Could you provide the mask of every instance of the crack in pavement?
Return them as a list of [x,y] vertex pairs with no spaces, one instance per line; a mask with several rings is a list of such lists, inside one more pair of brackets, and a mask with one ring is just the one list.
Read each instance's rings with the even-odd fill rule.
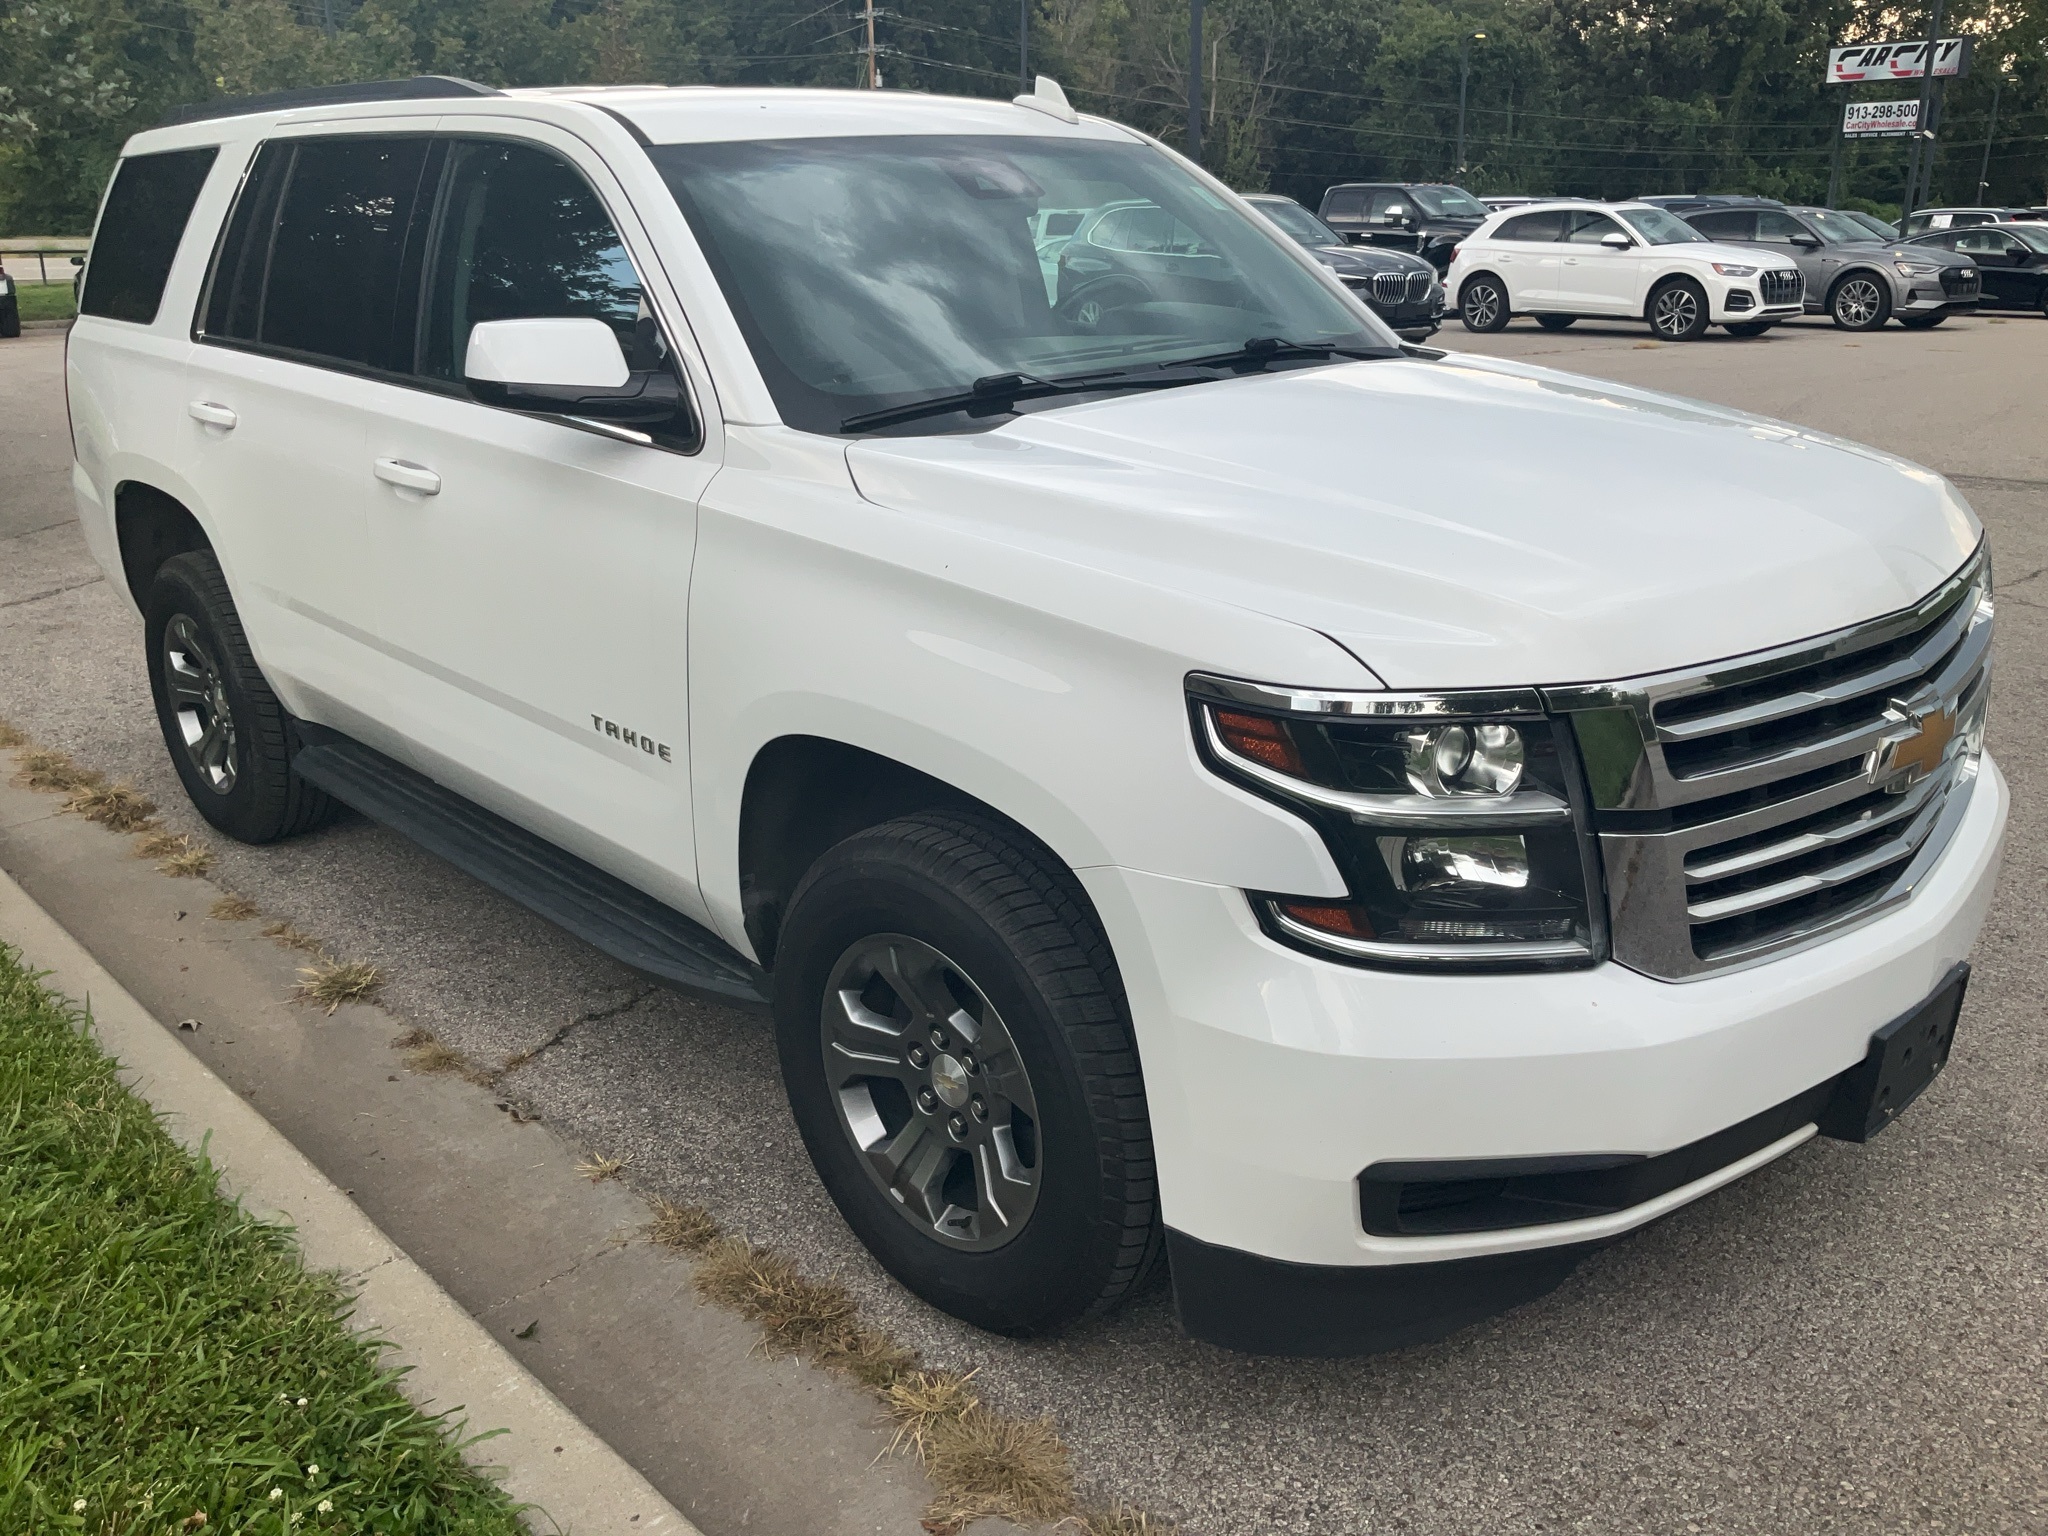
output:
[[17,533],[0,537],[0,542],[11,542],[55,529],[77,527],[76,518],[67,518],[33,528],[22,530]]
[[582,1025],[607,1020],[629,1012],[665,989],[650,985],[623,1002],[581,1014],[561,1026],[531,1050],[519,1054],[515,1064],[509,1064],[501,1070],[501,1075],[526,1068]]
[[622,1250],[631,1244],[632,1238],[614,1236],[607,1239],[601,1246],[581,1255],[562,1269],[546,1276],[529,1286],[488,1303],[481,1311],[485,1314],[509,1307],[544,1290],[555,1283],[572,1275],[591,1261]]
[[104,575],[96,575],[87,580],[49,589],[28,596],[0,602],[0,609],[4,609],[32,604],[63,593],[79,590],[105,581]]
[[2048,479],[2036,479],[1996,476],[1959,474],[1951,473],[1945,477],[1959,483],[2048,489]]

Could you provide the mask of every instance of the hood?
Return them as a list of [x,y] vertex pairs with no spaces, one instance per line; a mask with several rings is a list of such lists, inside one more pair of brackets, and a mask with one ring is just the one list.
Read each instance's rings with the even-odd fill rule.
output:
[[1393,271],[1434,271],[1430,264],[1418,256],[1390,249],[1365,246],[1318,246],[1307,248],[1317,260],[1334,271],[1356,275]]
[[1855,259],[1910,260],[1940,266],[1968,267],[1976,264],[1974,259],[1937,246],[1881,241],[1874,238],[1868,241],[1843,242],[1826,246],[1818,253]]
[[1797,268],[1797,263],[1792,257],[1782,252],[1764,249],[1754,245],[1739,245],[1708,242],[1689,242],[1673,247],[1650,247],[1651,250],[1677,249],[1697,259],[1761,267]]
[[1254,376],[1036,412],[987,433],[856,440],[847,463],[865,498],[974,536],[1301,624],[1334,638],[1397,690],[1602,681],[1707,662],[1819,634],[1909,605],[1963,563],[1981,534],[1971,510],[1940,475],[1881,452],[1757,417],[1500,360],[1371,361]]

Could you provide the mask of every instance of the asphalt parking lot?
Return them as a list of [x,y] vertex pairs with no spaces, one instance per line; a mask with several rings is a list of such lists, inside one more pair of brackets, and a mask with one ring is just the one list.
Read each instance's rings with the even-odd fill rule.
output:
[[[1555,1295],[1433,1346],[1361,1361],[1301,1362],[1243,1358],[1180,1338],[1164,1290],[1058,1342],[1014,1343],[973,1332],[903,1294],[865,1257],[821,1192],[786,1114],[765,1024],[648,989],[607,959],[361,820],[269,850],[214,843],[220,882],[390,975],[389,1005],[477,1060],[496,1063],[560,1034],[517,1078],[517,1092],[566,1135],[626,1156],[641,1188],[708,1205],[728,1225],[841,1275],[877,1320],[1014,1411],[1055,1415],[1087,1485],[1181,1520],[1192,1536],[1299,1533],[2032,1532],[2048,1530],[2048,1056],[2042,1030],[2048,951],[2038,940],[2048,862],[2037,707],[2048,661],[2041,577],[2048,569],[2048,319],[2014,315],[1852,337],[1809,321],[1755,339],[1655,345],[1641,326],[1583,324],[1559,336],[1520,323],[1492,338],[1446,329],[1438,343],[1696,396],[1878,444],[1950,475],[1989,524],[1998,559],[2000,624],[1992,742],[2015,792],[2008,855],[1951,1070],[1897,1126],[1865,1149],[1820,1141],[1591,1260]],[[91,564],[69,515],[60,335],[34,333],[0,350],[0,716],[98,768],[135,778],[180,830],[205,830],[183,803],[149,708],[137,623]]]

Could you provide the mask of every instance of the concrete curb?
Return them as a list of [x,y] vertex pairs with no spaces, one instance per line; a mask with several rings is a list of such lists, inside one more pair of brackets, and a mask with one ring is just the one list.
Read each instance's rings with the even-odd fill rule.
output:
[[190,1149],[204,1144],[227,1189],[255,1214],[293,1226],[307,1267],[338,1271],[357,1299],[350,1327],[395,1341],[384,1362],[412,1367],[401,1383],[409,1397],[434,1412],[455,1408],[471,1430],[506,1429],[478,1447],[477,1461],[501,1467],[507,1492],[544,1510],[546,1520],[577,1536],[659,1532],[666,1536],[699,1536],[698,1530],[639,1474],[556,1398],[253,1108],[185,1048],[8,876],[0,872],[0,937],[15,945],[55,991],[88,1004],[96,1039],[122,1064],[124,1081],[162,1114],[172,1135]]

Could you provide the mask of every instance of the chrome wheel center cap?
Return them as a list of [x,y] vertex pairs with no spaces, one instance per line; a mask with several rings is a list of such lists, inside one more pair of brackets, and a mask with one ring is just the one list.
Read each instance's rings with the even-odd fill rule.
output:
[[942,1101],[950,1108],[959,1109],[968,1103],[970,1096],[966,1069],[956,1058],[949,1054],[939,1054],[931,1064],[931,1076],[934,1089]]

